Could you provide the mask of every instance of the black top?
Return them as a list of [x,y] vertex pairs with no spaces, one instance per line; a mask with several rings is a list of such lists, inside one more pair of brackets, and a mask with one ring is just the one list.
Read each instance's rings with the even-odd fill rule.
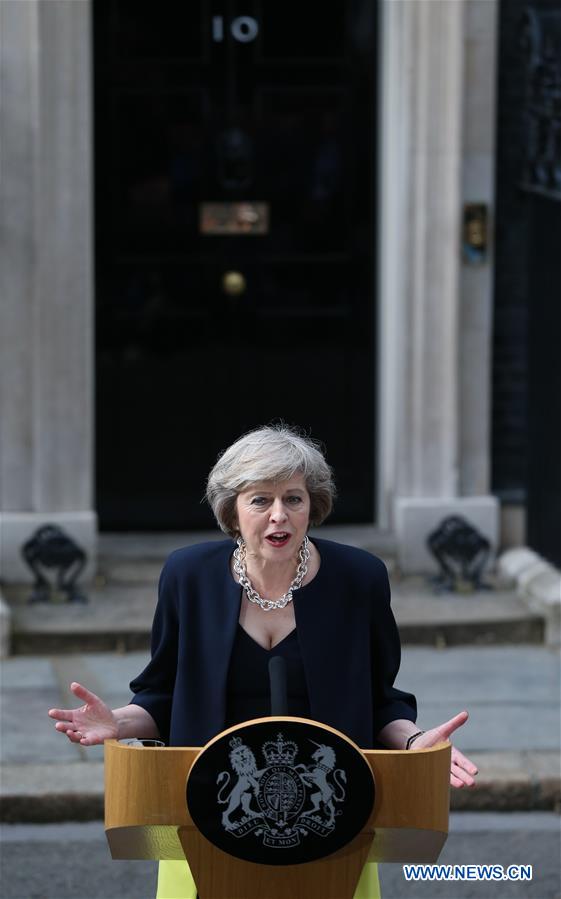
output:
[[286,667],[287,697],[287,715],[310,718],[310,707],[303,663],[297,633],[295,628],[280,642],[271,649],[267,650],[258,643],[238,624],[227,680],[226,727],[241,723],[249,719],[269,716],[271,712],[270,683],[268,668],[270,659],[275,656],[280,656],[285,659]]
[[[375,747],[377,734],[388,722],[401,718],[416,721],[415,697],[393,686],[400,664],[400,640],[391,610],[389,583],[384,563],[366,551],[313,537],[322,562],[317,574],[309,583],[294,592],[293,605],[312,718],[340,730],[363,748]],[[156,721],[162,740],[174,746],[203,746],[225,727],[229,668],[239,621],[242,590],[231,574],[230,561],[236,545],[230,539],[187,547],[174,552],[166,562],[159,583],[159,597],[152,631],[151,660],[143,672],[131,683],[135,703],[145,708]]]

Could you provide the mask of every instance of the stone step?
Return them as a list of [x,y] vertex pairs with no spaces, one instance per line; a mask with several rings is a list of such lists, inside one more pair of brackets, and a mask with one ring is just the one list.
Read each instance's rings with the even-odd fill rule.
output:
[[[11,654],[55,654],[59,653],[142,650],[148,648],[157,592],[156,578],[149,576],[148,563],[144,563],[146,578],[137,582],[100,579],[87,593],[87,604],[69,603],[55,596],[55,602],[28,604],[29,587],[11,586],[5,588],[5,596],[9,604],[11,623]],[[539,614],[529,611],[525,604],[510,591],[481,591],[470,594],[436,594],[424,578],[400,578],[396,575],[393,579],[393,607],[404,644],[442,647],[469,644],[489,645],[511,643],[541,644],[544,640],[544,620]],[[123,576],[128,563],[120,563]]]
[[[6,585],[4,592],[8,605],[11,652],[15,654],[55,654],[59,653],[144,650],[148,647],[160,572],[165,559],[176,547],[224,538],[219,531],[203,533],[101,534],[99,538],[99,564],[95,582],[84,589],[89,601],[85,604],[66,602],[64,596],[54,594],[52,602],[29,605],[30,586]],[[401,577],[395,563],[395,544],[392,536],[368,525],[323,527],[320,532],[323,537],[363,548],[382,557],[390,571],[394,611],[404,643],[441,647],[467,644],[542,643],[544,639],[544,619],[538,610],[531,610],[515,593],[490,580],[491,589],[460,593],[438,593],[428,577]]]
[[[99,761],[67,764],[2,765],[1,807],[0,820],[4,823],[38,823],[97,820],[102,819],[104,806],[103,763]],[[546,810],[559,811],[561,799],[558,752],[529,752],[473,753],[471,757],[480,770],[477,789],[451,790],[451,809],[466,811],[511,811]]]

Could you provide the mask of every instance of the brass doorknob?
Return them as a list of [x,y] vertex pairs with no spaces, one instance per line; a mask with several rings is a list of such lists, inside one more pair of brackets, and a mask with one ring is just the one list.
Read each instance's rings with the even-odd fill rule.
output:
[[235,271],[227,271],[222,278],[222,288],[224,292],[230,296],[239,296],[245,292],[247,285],[246,280],[242,273]]

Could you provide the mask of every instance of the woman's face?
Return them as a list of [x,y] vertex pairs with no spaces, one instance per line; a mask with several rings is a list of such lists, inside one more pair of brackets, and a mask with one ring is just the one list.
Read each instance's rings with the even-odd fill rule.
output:
[[286,481],[280,482],[263,481],[252,485],[246,490],[238,494],[236,502],[237,526],[246,544],[247,554],[255,556],[264,561],[285,561],[296,556],[308,529],[310,510],[310,498],[303,475],[296,475]]

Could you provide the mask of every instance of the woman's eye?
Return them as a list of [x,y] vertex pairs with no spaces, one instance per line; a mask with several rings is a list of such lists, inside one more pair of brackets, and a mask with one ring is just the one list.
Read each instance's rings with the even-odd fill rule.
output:
[[302,500],[303,499],[299,496],[292,496],[288,497],[288,502],[292,504],[299,504]]
[[252,498],[251,503],[253,505],[262,505],[267,502],[265,497],[256,497]]

